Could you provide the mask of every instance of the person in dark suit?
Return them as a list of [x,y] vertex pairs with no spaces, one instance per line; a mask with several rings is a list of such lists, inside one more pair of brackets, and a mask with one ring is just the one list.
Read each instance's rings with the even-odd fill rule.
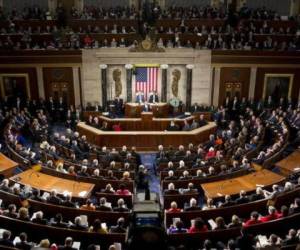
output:
[[237,97],[235,96],[230,106],[231,106],[230,115],[231,113],[231,118],[235,120],[235,118],[236,120],[239,114],[239,107],[240,109],[239,105],[240,105]]
[[116,226],[112,226],[110,229],[110,233],[125,233],[126,231],[126,229],[124,225],[125,225],[125,221],[123,217],[122,217],[118,219],[117,224]]
[[199,120],[198,124],[200,128],[201,127],[207,125],[207,121],[205,119],[203,114],[201,114]]
[[145,112],[150,112],[151,111],[151,107],[148,102],[145,102],[142,107],[142,111]]
[[80,218],[79,216],[74,219],[74,224],[71,225],[70,228],[76,230],[82,230],[86,231],[88,228],[87,226],[82,224],[81,216]]
[[55,118],[56,107],[57,105],[54,101],[52,96],[50,96],[48,101],[46,105],[46,108],[49,115],[52,119]]
[[101,199],[100,197],[99,206],[98,205],[97,210],[104,211],[112,211],[112,208],[106,205],[106,198],[102,197]]
[[158,92],[154,91],[150,94],[149,99],[149,103],[158,103],[159,102],[159,98],[157,93]]
[[65,244],[63,246],[59,246],[58,249],[59,250],[75,250],[77,249],[72,247],[73,243],[73,239],[71,237],[67,237],[65,240]]
[[121,114],[122,116],[124,105],[123,99],[121,99],[118,95],[114,100],[113,103],[115,105],[115,109],[116,115],[120,116]]
[[200,112],[201,108],[200,107],[198,104],[199,103],[195,103],[191,106],[190,111],[191,113]]
[[169,189],[164,190],[164,194],[166,195],[170,195],[179,194],[178,190],[176,190],[174,185],[173,183],[169,183],[168,188]]
[[184,209],[184,211],[195,211],[200,210],[202,209],[198,206],[197,205],[197,200],[193,198],[191,198],[190,201],[190,206]]
[[48,196],[47,202],[52,204],[59,205],[63,202],[62,201],[57,195],[57,194],[56,190],[52,190],[49,197]]
[[27,241],[27,234],[23,232],[23,234],[22,232],[19,236],[20,240],[20,242],[17,242],[15,246],[16,246],[16,248],[24,250],[30,250],[33,246],[33,244]]
[[11,238],[11,232],[7,230],[5,230],[2,235],[2,239],[0,239],[0,245],[10,247],[14,247],[14,245],[10,238]]
[[241,204],[248,203],[250,200],[247,195],[245,191],[243,190],[241,190],[240,193],[240,197],[236,199],[236,202],[237,204]]
[[37,213],[36,211],[36,217],[33,219],[32,220],[33,223],[41,224],[43,225],[47,225],[48,223],[48,221],[47,220],[43,218],[43,213],[42,211],[38,211]]
[[145,100],[144,93],[140,92],[139,91],[136,95],[136,103],[143,103]]
[[254,248],[255,242],[253,236],[247,233],[245,228],[242,228],[241,231],[241,236],[237,237],[236,242],[236,246],[238,249],[249,250],[256,249]]
[[167,131],[179,131],[179,129],[178,125],[176,125],[174,121],[171,121],[169,126],[167,127]]
[[59,120],[63,122],[65,121],[65,116],[67,109],[66,103],[64,101],[62,97],[60,97],[56,107],[56,111],[58,115]]
[[59,214],[56,214],[54,218],[51,219],[51,226],[62,228],[65,228],[69,227],[68,223],[63,222],[63,219],[62,214],[58,213]]
[[114,208],[113,209],[114,212],[128,212],[129,210],[126,206],[125,208],[125,204],[124,199],[120,198],[117,202],[118,206]]

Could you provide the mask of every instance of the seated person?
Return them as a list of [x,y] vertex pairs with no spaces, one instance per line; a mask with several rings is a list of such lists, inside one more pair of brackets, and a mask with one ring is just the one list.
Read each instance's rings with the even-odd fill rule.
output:
[[69,226],[68,223],[63,222],[63,219],[62,214],[59,213],[55,215],[55,217],[50,220],[50,225],[55,227],[66,228]]
[[205,119],[203,114],[201,114],[199,120],[198,125],[199,123],[199,127],[201,127],[207,125],[208,123]]
[[124,218],[122,217],[120,217],[117,222],[117,224],[118,225],[114,226],[111,227],[109,232],[112,233],[126,233],[125,222]]
[[282,246],[295,245],[300,243],[299,235],[297,238],[297,231],[294,229],[290,229],[288,234],[284,240],[283,238],[282,245]]
[[207,210],[214,209],[217,207],[214,205],[214,203],[213,199],[209,198],[208,198],[206,203],[207,204],[203,206],[203,210]]
[[120,123],[116,123],[118,124],[114,124],[112,127],[113,131],[118,132],[122,131],[122,128]]
[[21,242],[18,242],[15,244],[16,248],[24,250],[29,250],[35,245],[32,243],[27,241],[27,234],[23,232],[19,235],[20,241]]
[[192,178],[192,177],[189,173],[189,172],[185,170],[182,174],[182,177],[181,175],[179,179],[182,180],[191,180]]
[[47,220],[43,218],[43,212],[41,211],[39,211],[35,213],[35,218],[33,218],[30,220],[34,223],[45,225],[49,223],[48,222]]
[[230,195],[225,195],[225,201],[218,206],[221,207],[227,207],[235,205],[236,203],[232,200]]
[[185,208],[184,211],[195,211],[200,210],[202,209],[198,206],[197,201],[195,198],[191,198],[190,201],[190,206]]
[[164,195],[172,195],[179,194],[179,192],[176,188],[175,190],[175,186],[174,183],[169,183],[168,185],[168,189],[164,190]]
[[72,196],[69,194],[67,194],[64,201],[62,201],[61,205],[68,207],[75,208],[76,206],[77,205],[73,202],[72,201]]
[[96,209],[96,208],[90,199],[87,199],[86,204],[82,205],[80,208],[80,209],[85,210],[95,211]]
[[166,130],[169,131],[179,131],[179,126],[175,124],[176,123],[172,120],[170,123],[170,124],[167,128]]
[[77,249],[72,247],[73,245],[73,239],[71,237],[67,237],[65,240],[65,244],[63,246],[59,246],[58,249],[59,250],[74,250]]
[[106,193],[111,193],[111,194],[115,193],[115,191],[112,187],[110,183],[108,183],[105,188],[106,189],[102,189],[101,192]]
[[265,216],[260,218],[261,223],[262,222],[266,222],[277,219],[278,217],[277,212],[275,207],[271,206],[269,206],[268,211],[268,215]]
[[125,205],[124,199],[121,198],[120,200],[119,198],[117,202],[118,206],[112,209],[114,210],[112,211],[117,212],[128,212],[129,210]]
[[12,240],[11,239],[11,232],[7,230],[5,230],[2,234],[2,238],[0,240],[0,244],[1,246],[14,247],[14,244]]
[[232,222],[228,224],[228,228],[241,227],[242,225],[242,223],[240,219],[237,215],[233,215],[231,221]]
[[101,197],[99,201],[99,207],[98,205],[97,210],[102,211],[112,211],[111,205],[110,207],[108,203],[107,205],[107,201],[105,197]]
[[168,176],[165,177],[164,180],[169,180],[169,181],[173,180],[177,180],[178,179],[177,176],[174,176],[174,172],[175,171],[172,170],[168,171]]
[[78,230],[82,230],[86,231],[88,229],[88,225],[84,225],[83,226],[81,217],[77,216],[74,220],[74,222],[70,227],[70,229]]
[[173,225],[168,229],[168,233],[170,234],[177,233],[187,233],[187,229],[183,227],[185,226],[184,225],[183,223],[180,219],[179,221],[176,221],[175,226]]
[[227,225],[226,225],[223,217],[217,217],[215,220],[216,227],[212,230],[220,230],[227,229]]
[[194,184],[191,182],[189,184],[188,182],[188,186],[187,189],[182,189],[180,190],[182,194],[197,194],[198,192],[198,190],[194,188]]
[[116,192],[117,195],[131,195],[131,193],[127,188],[126,190],[126,185],[124,184],[120,184],[119,188]]
[[18,215],[16,211],[17,211],[16,205],[14,204],[9,204],[8,209],[3,211],[3,215],[11,218],[17,218]]
[[258,212],[254,211],[251,214],[250,219],[249,219],[243,223],[243,226],[246,227],[257,224],[262,223],[259,219],[259,215]]
[[250,200],[245,191],[243,190],[241,190],[240,193],[240,197],[235,200],[236,204],[241,204],[248,203]]
[[208,229],[204,222],[202,218],[198,217],[199,218],[194,219],[192,225],[188,230],[188,233],[197,233],[204,232],[208,231]]
[[177,204],[174,200],[172,203],[171,201],[171,205],[170,208],[166,211],[170,213],[177,212],[181,212],[182,210],[181,209],[177,207]]
[[57,196],[57,194],[56,190],[52,190],[50,193],[50,195],[47,199],[47,202],[55,205],[60,205],[62,203],[62,199]]
[[98,219],[96,219],[93,224],[93,225],[89,227],[88,231],[91,232],[93,232],[103,234],[107,234],[108,232],[106,228],[102,226],[102,224],[100,220]]

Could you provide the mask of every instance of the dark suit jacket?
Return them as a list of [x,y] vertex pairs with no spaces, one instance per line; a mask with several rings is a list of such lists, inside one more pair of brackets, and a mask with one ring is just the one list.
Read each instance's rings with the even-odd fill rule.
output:
[[149,103],[159,102],[159,99],[157,94],[153,94],[151,95],[150,95],[149,99]]

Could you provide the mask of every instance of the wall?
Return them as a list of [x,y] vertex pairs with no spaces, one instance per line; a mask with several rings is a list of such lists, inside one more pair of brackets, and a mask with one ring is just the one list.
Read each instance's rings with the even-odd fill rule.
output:
[[[127,48],[119,48],[115,49],[107,48],[103,48],[96,50],[83,50],[82,61],[82,74],[83,96],[83,102],[97,102],[101,103],[101,81],[99,64],[108,64],[108,84],[111,80],[111,67],[119,67],[122,72],[123,91],[122,95],[125,99],[125,71],[124,73],[125,64],[169,64],[167,83],[168,81],[168,90],[167,97],[171,98],[171,89],[170,91],[172,80],[171,73],[174,68],[179,68],[181,71],[181,78],[179,82],[179,93],[181,100],[185,102],[186,66],[188,64],[194,64],[192,86],[192,102],[196,102],[210,104],[211,80],[211,51],[200,51],[192,49],[180,49],[180,53],[178,53],[178,49],[168,49],[164,52],[157,53],[147,52],[129,52]],[[158,78],[159,88],[158,94],[160,95],[161,74],[161,70],[159,70]],[[132,82],[133,92],[135,91],[134,86],[134,77]]]
[[293,100],[297,100],[299,96],[300,80],[300,72],[299,68],[258,68],[257,72],[257,76],[255,90],[255,99],[257,100],[261,98],[262,98],[263,94],[264,82],[265,74],[294,74],[294,78],[291,95]]
[[71,67],[59,67],[55,68],[51,67],[52,68],[43,68],[44,83],[45,95],[45,96],[48,101],[50,94],[51,96],[51,84],[54,82],[64,82],[68,84],[69,91],[68,95],[70,100],[70,104],[74,104],[75,102],[74,92],[73,79],[73,71]]
[[21,68],[23,67],[17,68],[5,68],[0,67],[0,74],[28,74],[29,80],[30,89],[30,93],[31,99],[37,99],[39,98],[37,82],[37,73],[35,68]]
[[12,10],[14,8],[18,8],[16,9],[20,11],[25,7],[31,7],[35,5],[39,6],[39,7],[44,9],[48,9],[48,0],[3,0],[3,5],[5,10],[8,11]]
[[114,1],[108,0],[84,0],[84,5],[88,6],[92,5],[102,7],[104,8],[116,6],[129,6],[129,0],[112,0]]
[[291,0],[283,0],[279,1],[271,0],[248,0],[247,2],[247,6],[248,6],[251,8],[257,8],[265,6],[267,6],[268,9],[271,9],[276,11],[281,15],[289,15],[290,11]]
[[230,82],[234,83],[238,83],[239,82],[242,84],[241,97],[245,97],[248,98],[249,88],[250,79],[250,75],[251,69],[249,68],[228,67],[227,67],[223,67],[225,68],[221,68],[220,77],[219,98],[219,104],[223,103],[223,101],[226,97],[225,94],[225,84]]
[[188,7],[193,6],[199,6],[203,7],[211,4],[211,0],[188,0],[184,1],[180,0],[165,0],[165,6],[168,7],[173,5],[178,6]]

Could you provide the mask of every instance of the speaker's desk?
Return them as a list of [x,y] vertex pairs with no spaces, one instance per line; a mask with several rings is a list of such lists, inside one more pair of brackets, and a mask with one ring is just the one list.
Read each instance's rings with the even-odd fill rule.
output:
[[259,171],[243,176],[226,180],[202,184],[201,186],[204,191],[206,197],[211,198],[215,198],[222,197],[226,195],[235,195],[239,194],[242,189],[247,192],[254,191],[258,185],[264,186],[268,186],[279,183],[285,180],[285,177],[264,169],[264,170]]
[[129,147],[136,146],[138,150],[147,151],[153,151],[157,150],[158,145],[164,145],[166,148],[170,145],[177,147],[180,145],[187,145],[192,142],[195,145],[202,143],[208,140],[209,135],[215,132],[216,126],[215,122],[210,122],[205,126],[196,129],[191,131],[175,131],[177,132],[169,131],[123,131],[119,132],[109,131],[103,131],[93,127],[82,122],[77,124],[77,131],[82,135],[86,135],[89,142],[94,144],[100,146],[114,147],[119,148],[125,145]]
[[[150,109],[149,111],[153,112],[153,116],[156,117],[168,117],[169,111],[169,104],[167,103],[149,103]],[[130,118],[137,118],[141,117],[141,113],[143,112],[143,103],[142,105],[138,103],[126,103],[125,106],[125,117]]]
[[15,162],[4,155],[5,154],[0,153],[0,174],[4,175],[6,178],[12,176],[13,173],[15,169],[18,165],[19,164]]
[[287,176],[293,173],[298,172],[300,171],[300,150],[298,149],[287,157],[276,163],[275,162],[275,166],[279,167],[281,172],[282,173],[286,176]]
[[43,191],[50,192],[54,189],[56,190],[58,194],[63,194],[66,192],[70,192],[74,198],[79,199],[85,199],[89,198],[93,189],[95,185],[94,184],[75,181],[64,179],[57,177],[52,176],[39,172],[30,169],[12,177],[10,179],[14,181],[23,185],[28,185],[32,187]]

